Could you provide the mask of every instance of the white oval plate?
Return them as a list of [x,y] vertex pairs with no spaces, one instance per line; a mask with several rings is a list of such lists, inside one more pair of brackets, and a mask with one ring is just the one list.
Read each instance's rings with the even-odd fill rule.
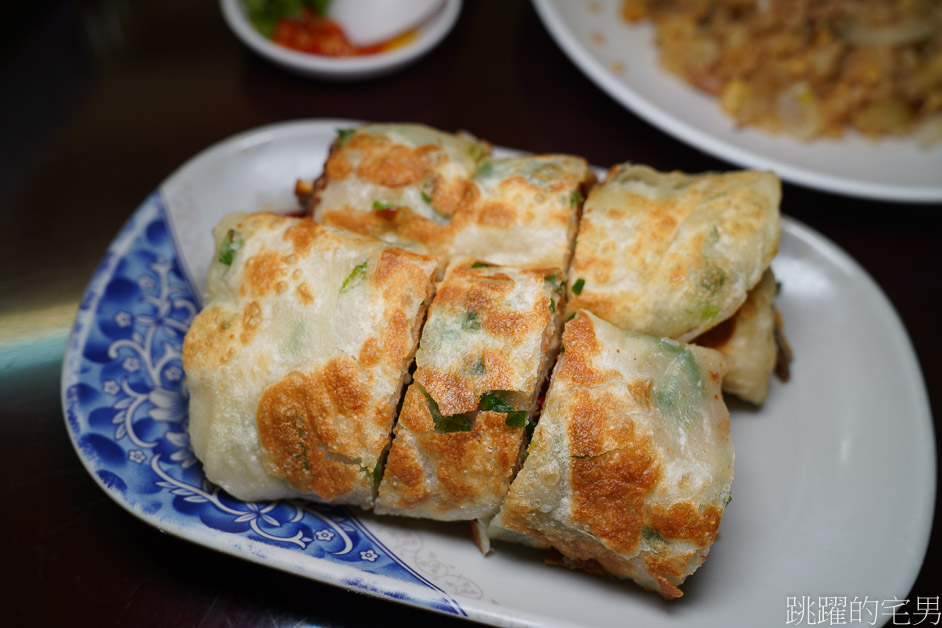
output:
[[445,0],[442,7],[419,28],[417,39],[399,48],[379,54],[341,58],[305,53],[280,46],[259,33],[249,21],[239,0],[220,0],[222,12],[228,25],[244,44],[268,60],[286,69],[305,76],[338,81],[358,80],[378,77],[398,70],[417,60],[432,49],[450,32],[461,12],[462,0]]
[[247,503],[233,499],[206,481],[186,438],[186,390],[180,357],[183,335],[196,311],[213,243],[209,228],[226,212],[294,208],[293,181],[318,174],[337,129],[356,125],[353,121],[323,120],[279,124],[244,133],[211,147],[182,166],[140,207],[111,245],[80,306],[63,369],[63,405],[70,436],[86,468],[104,490],[131,513],[158,528],[216,550],[313,579],[406,604],[504,626],[724,626],[741,621],[751,626],[782,626],[790,598],[833,596],[869,601],[875,624],[888,620],[886,601],[907,596],[921,564],[928,542],[935,495],[935,453],[927,397],[914,353],[897,315],[871,278],[838,247],[801,224],[786,218],[779,254],[772,265],[783,286],[778,302],[796,355],[791,382],[773,381],[768,401],[760,410],[731,404],[731,431],[737,455],[733,499],[707,562],[684,585],[685,596],[671,604],[629,582],[617,582],[542,564],[542,553],[500,544],[493,555],[481,557],[462,524],[440,524],[295,502]]
[[619,103],[662,130],[704,151],[744,167],[774,171],[785,180],[814,188],[852,196],[912,202],[942,202],[942,142],[927,150],[911,139],[886,139],[877,143],[850,132],[842,139],[823,139],[808,143],[747,128],[740,129],[721,110],[715,98],[690,86],[661,68],[653,38],[653,28],[648,24],[630,25],[619,17],[620,0],[532,0],[537,12],[551,35],[577,67]]

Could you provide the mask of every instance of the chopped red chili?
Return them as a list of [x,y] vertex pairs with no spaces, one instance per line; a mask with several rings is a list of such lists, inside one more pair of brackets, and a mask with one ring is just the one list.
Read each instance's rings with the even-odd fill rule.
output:
[[338,24],[322,17],[310,9],[304,9],[299,19],[281,18],[276,24],[272,40],[276,43],[285,47],[303,52],[334,57],[347,57],[377,54],[402,45],[415,36],[414,30],[388,41],[368,46],[359,47],[350,42]]

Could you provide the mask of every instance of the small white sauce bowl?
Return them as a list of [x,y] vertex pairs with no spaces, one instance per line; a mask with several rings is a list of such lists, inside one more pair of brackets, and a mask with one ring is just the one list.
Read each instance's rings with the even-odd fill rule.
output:
[[286,69],[305,76],[336,81],[350,81],[376,77],[394,72],[419,59],[441,41],[454,25],[461,11],[462,0],[445,0],[440,10],[419,27],[416,39],[387,52],[354,57],[333,57],[301,52],[284,47],[270,40],[257,31],[248,19],[239,0],[220,0],[221,10],[228,25],[245,45],[268,60]]

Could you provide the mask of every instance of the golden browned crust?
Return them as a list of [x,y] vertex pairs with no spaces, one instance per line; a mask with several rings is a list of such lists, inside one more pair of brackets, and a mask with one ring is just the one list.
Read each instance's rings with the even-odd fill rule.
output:
[[453,219],[455,233],[450,252],[452,256],[466,256],[519,267],[568,267],[572,249],[572,244],[586,189],[594,182],[594,176],[584,159],[569,155],[548,154],[486,159],[478,166],[473,179],[478,199]]
[[496,510],[510,483],[523,441],[523,428],[506,425],[506,414],[495,412],[478,412],[471,430],[445,433],[436,431],[426,400],[418,385],[413,384],[407,391],[396,432],[396,438],[388,456],[377,504],[377,511],[450,520],[478,518]]
[[451,217],[461,212],[462,207],[474,201],[475,191],[470,181],[476,162],[489,152],[489,145],[471,139],[443,133],[420,125],[403,124],[399,125],[368,125],[352,131],[351,137],[332,145],[325,167],[323,181],[313,200],[313,214],[321,222],[394,242],[416,247],[447,258],[447,247],[452,238]]
[[655,504],[650,507],[647,514],[652,528],[665,538],[670,539],[688,539],[701,546],[709,546],[717,536],[719,526],[722,518],[723,510],[713,505],[700,510],[689,502],[674,503],[667,509]]
[[359,150],[364,154],[357,170],[357,176],[364,181],[388,187],[398,187],[420,183],[430,172],[430,166],[442,157],[435,146],[427,145],[414,150],[398,144],[394,144],[385,137],[378,136],[356,135],[349,144],[350,150]]
[[622,328],[687,341],[729,318],[744,303],[748,291],[755,287],[777,250],[780,233],[779,214],[780,184],[774,174],[749,171],[695,175],[657,172],[647,167],[625,164],[613,167],[604,183],[590,191],[579,230],[578,242],[569,275],[569,286],[573,295],[569,303],[570,313],[583,308]]
[[439,406],[441,413],[445,416],[455,415],[470,412],[474,412],[477,408],[480,396],[474,381],[467,378],[463,374],[448,370],[443,370],[433,367],[427,367],[416,373],[415,378],[433,398]]
[[489,159],[490,145],[472,138],[444,133],[417,124],[370,125],[356,129],[332,145],[322,178],[315,184],[311,210],[318,221],[423,251],[439,257],[444,264],[458,257],[474,257],[517,267],[567,267],[584,187],[594,178],[584,159],[566,155],[544,155]]
[[613,395],[604,393],[594,398],[584,391],[575,391],[571,420],[568,429],[570,447],[573,500],[571,512],[573,518],[583,523],[588,531],[597,537],[604,538],[612,551],[624,554],[633,552],[641,536],[644,499],[660,478],[658,456],[649,437],[636,433],[632,423],[618,421],[618,413],[626,410]]
[[316,494],[329,501],[367,485],[368,480],[359,470],[359,464],[351,465],[349,459],[359,456],[359,445],[356,441],[356,434],[368,429],[370,396],[359,378],[357,365],[348,358],[336,358],[313,374],[294,372],[265,390],[258,404],[257,421],[260,439],[267,455],[265,462],[271,473],[285,479],[299,492]]
[[302,494],[315,500],[371,506],[375,469],[387,449],[400,395],[417,342],[426,301],[430,300],[438,262],[426,256],[388,247],[374,240],[314,223],[311,219],[258,214],[227,217],[217,230],[218,254],[209,271],[207,307],[196,317],[184,342],[184,363],[191,395],[191,440],[209,478],[245,500]]
[[[452,267],[436,295],[428,327],[428,347],[434,346],[439,359],[424,359],[430,351],[421,350],[416,378],[439,404],[442,414],[449,415],[475,410],[482,393],[491,390],[520,390],[522,373],[528,373],[527,379],[533,379],[545,349],[539,344],[533,346],[525,356],[527,363],[521,362],[522,357],[514,358],[513,348],[524,345],[527,340],[538,343],[555,318],[550,305],[551,295],[544,285],[545,277],[557,271],[542,269],[513,271],[516,281],[498,267],[481,266],[473,260],[465,260]],[[508,307],[509,299],[526,283],[530,284],[530,300],[525,307]],[[462,334],[470,345],[461,349],[448,347],[443,335]]]
[[[413,384],[407,389],[376,505],[377,512],[450,520],[488,518],[495,513],[517,467],[528,418],[533,416],[558,318],[558,310],[550,307],[551,299],[559,296],[555,285],[546,278],[555,271],[510,269],[466,260],[451,266],[431,305],[421,341]],[[526,416],[512,421],[506,411],[489,411],[481,405],[486,394],[499,394],[502,401]]]
[[601,352],[602,348],[596,337],[593,323],[590,318],[583,316],[578,316],[567,323],[563,337],[563,345],[567,350],[566,360],[557,363],[559,370],[559,377],[579,386],[597,386],[607,379],[618,376],[616,372],[609,371],[603,372],[595,366],[593,358]]
[[193,321],[185,337],[183,347],[183,361],[185,365],[195,364],[198,358],[202,365],[210,369],[224,364],[231,359],[234,353],[233,341],[236,337],[238,329],[232,329],[233,323],[238,323],[238,318],[227,309],[214,305],[207,305]]
[[715,539],[732,478],[732,459],[728,415],[718,390],[726,366],[717,352],[620,330],[583,311],[567,324],[563,338],[564,351],[555,369],[542,416],[529,447],[526,463],[515,479],[494,524],[556,548],[563,555],[562,563],[569,567],[597,570],[622,578],[630,578],[668,598],[680,596],[679,584],[700,565]]
[[246,281],[242,284],[240,291],[244,296],[263,297],[275,291],[275,285],[285,273],[285,265],[278,254],[273,252],[263,252],[253,256],[246,262],[245,277]]

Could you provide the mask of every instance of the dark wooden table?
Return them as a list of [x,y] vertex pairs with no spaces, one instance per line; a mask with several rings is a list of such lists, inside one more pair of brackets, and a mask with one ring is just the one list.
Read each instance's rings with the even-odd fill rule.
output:
[[[105,248],[131,213],[175,168],[209,144],[253,127],[284,120],[321,117],[423,122],[446,130],[465,128],[497,144],[528,150],[577,153],[602,166],[630,159],[662,169],[701,171],[732,166],[669,137],[627,111],[582,76],[550,38],[529,3],[519,0],[469,0],[454,31],[434,53],[399,74],[362,83],[334,84],[301,78],[274,68],[245,49],[225,27],[216,2],[172,0],[53,0],[9,6],[0,24],[0,104],[0,356],[0,505],[0,588],[6,625],[276,625],[309,622],[325,626],[373,624],[385,621],[443,625],[452,620],[362,596],[243,562],[164,535],[127,514],[97,487],[74,453],[62,417],[59,390],[61,359],[75,309]],[[812,226],[850,253],[876,280],[900,313],[920,359],[932,406],[942,405],[942,333],[939,326],[942,289],[941,205],[924,206],[866,201],[785,185],[783,212]],[[937,597],[942,593],[942,551],[937,517],[925,564],[908,598]]]

